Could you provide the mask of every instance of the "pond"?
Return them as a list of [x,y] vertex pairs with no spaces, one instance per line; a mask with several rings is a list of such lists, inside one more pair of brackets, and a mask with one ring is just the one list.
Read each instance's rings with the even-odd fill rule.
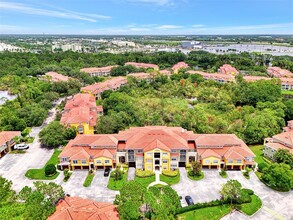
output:
[[0,105],[2,105],[8,100],[13,100],[18,96],[16,95],[10,95],[8,91],[0,91]]

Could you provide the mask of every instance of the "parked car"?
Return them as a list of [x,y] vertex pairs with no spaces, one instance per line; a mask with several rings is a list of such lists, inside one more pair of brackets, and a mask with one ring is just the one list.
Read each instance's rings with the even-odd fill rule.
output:
[[16,150],[20,150],[29,149],[29,146],[24,143],[20,143],[22,144],[18,144],[14,145],[14,149]]
[[194,205],[194,203],[191,197],[190,196],[186,196],[185,199],[188,205],[188,206],[193,205]]
[[106,168],[104,172],[104,177],[108,177],[110,173],[110,168]]

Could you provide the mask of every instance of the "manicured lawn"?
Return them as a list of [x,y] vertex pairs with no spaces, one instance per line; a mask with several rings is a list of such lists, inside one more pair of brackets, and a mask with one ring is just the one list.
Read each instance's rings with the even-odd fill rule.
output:
[[281,91],[282,95],[293,95],[293,91],[291,90],[283,90]]
[[231,207],[228,205],[224,205],[220,206],[210,207],[199,209],[197,209],[192,211],[186,212],[182,214],[177,215],[178,219],[179,220],[218,220],[232,211]]
[[170,177],[163,174],[160,175],[160,181],[162,181],[168,184],[168,185],[172,185],[178,183],[180,180],[180,174],[178,171],[178,175],[174,177]]
[[256,211],[260,209],[262,205],[262,202],[260,198],[256,195],[252,195],[251,198],[252,198],[252,202],[250,203],[246,203],[241,205],[241,211],[250,216],[251,215],[253,215]]
[[94,174],[88,174],[88,175],[85,180],[83,186],[86,187],[90,186],[93,180],[94,176]]
[[268,164],[268,163],[265,159],[264,161],[263,155],[263,151],[262,151],[264,147],[263,145],[257,145],[253,146],[249,146],[249,147],[253,152],[256,156],[254,160],[259,164],[261,163],[265,163]]
[[115,180],[112,176],[111,178],[111,173],[110,176],[108,184],[108,188],[112,190],[120,190],[122,187],[127,181],[127,173],[128,172],[124,173],[122,179],[120,180],[115,181]]
[[220,172],[219,175],[223,178],[227,178],[228,176],[227,172],[223,173]]
[[135,180],[136,181],[142,184],[143,186],[148,187],[149,184],[155,181],[155,175],[148,177],[143,177],[145,178],[141,177],[137,177],[136,175]]
[[49,160],[48,161],[43,168],[39,169],[30,169],[26,172],[25,176],[29,178],[29,179],[42,180],[52,180],[58,177],[59,173],[60,172],[56,172],[56,174],[52,176],[49,176],[49,177],[45,175],[45,169],[46,165],[51,164],[57,165],[58,161],[58,157],[61,152],[60,150],[56,149],[55,149],[53,154]]
[[193,176],[188,173],[191,171],[191,168],[187,168],[186,171],[187,169],[187,174],[189,179],[198,181],[199,180],[203,179],[204,178],[204,174],[205,173],[201,172],[200,176]]

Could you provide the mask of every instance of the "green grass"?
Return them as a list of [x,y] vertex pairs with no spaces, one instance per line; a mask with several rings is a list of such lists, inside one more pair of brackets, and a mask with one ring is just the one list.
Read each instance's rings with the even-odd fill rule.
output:
[[262,202],[260,198],[256,195],[252,195],[251,198],[252,198],[252,202],[250,203],[241,204],[241,209],[240,207],[241,211],[250,216],[252,215],[261,208],[262,204]]
[[120,190],[122,187],[127,181],[127,173],[128,172],[124,173],[121,180],[114,181],[116,180],[112,177],[111,178],[111,173],[110,176],[108,184],[108,188],[112,190]]
[[187,174],[189,179],[198,181],[199,180],[203,179],[204,177],[204,172],[203,174],[202,170],[200,176],[193,176],[189,174],[189,171],[191,171],[191,168],[187,168],[186,171],[187,169]]
[[63,181],[66,182],[67,182],[72,174],[72,172],[69,172],[67,177],[64,177]]
[[180,180],[180,174],[178,171],[178,175],[174,177],[170,177],[163,174],[160,175],[160,181],[167,183],[169,185],[177,184]]
[[137,177],[136,175],[135,180],[136,181],[140,183],[147,188],[149,184],[155,181],[155,176],[153,175],[154,176],[147,177],[141,178],[143,177]]
[[199,209],[197,209],[192,211],[186,212],[182,214],[177,215],[178,219],[179,220],[218,220],[220,219],[232,211],[232,208],[228,205],[223,205],[221,206],[210,207]]
[[89,187],[91,184],[93,180],[94,176],[94,174],[88,174],[88,175],[85,180],[83,186],[85,187]]
[[256,145],[254,146],[249,146],[249,147],[253,152],[256,156],[254,159],[258,164],[263,163],[269,164],[268,163],[264,158],[263,155],[263,151],[262,151],[264,147],[263,145]]
[[227,172],[224,173],[220,172],[219,171],[219,175],[223,178],[227,178],[228,176]]
[[57,165],[58,161],[59,161],[58,157],[61,152],[60,150],[56,149],[55,148],[53,155],[51,157],[47,162],[43,168],[39,169],[29,169],[25,174],[26,177],[30,179],[41,180],[52,180],[57,178],[59,174],[59,172],[57,172],[52,176],[46,176],[45,173],[45,169],[46,165],[51,164]]
[[14,150],[9,152],[11,154],[25,154],[26,152],[26,150]]
[[293,90],[283,90],[281,91],[282,95],[293,95]]

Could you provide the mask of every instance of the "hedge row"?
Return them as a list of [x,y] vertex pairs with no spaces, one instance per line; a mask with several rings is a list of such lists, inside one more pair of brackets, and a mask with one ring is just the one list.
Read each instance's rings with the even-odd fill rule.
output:
[[139,169],[136,169],[136,176],[139,177],[146,178],[144,177],[149,177],[154,175],[156,174],[152,171],[143,170]]
[[173,171],[172,170],[168,171],[163,170],[162,173],[164,175],[170,177],[176,177],[179,173],[177,169]]

